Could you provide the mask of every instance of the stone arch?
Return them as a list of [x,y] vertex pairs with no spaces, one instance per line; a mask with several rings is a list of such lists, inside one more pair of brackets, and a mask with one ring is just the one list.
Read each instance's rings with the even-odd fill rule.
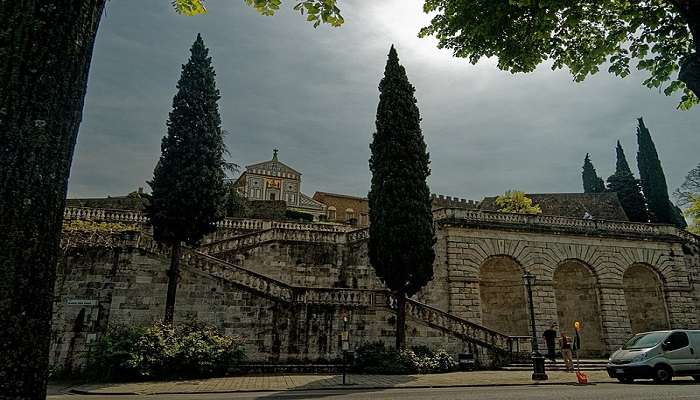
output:
[[667,312],[663,287],[664,285],[663,276],[657,272],[654,268],[646,264],[637,263],[629,266],[624,272],[622,281],[632,333],[636,333],[655,330],[663,330],[669,328]]
[[529,335],[528,323],[527,304],[524,286],[522,282],[523,269],[519,263],[511,257],[502,255],[487,257],[479,268],[479,282],[482,324],[491,329],[509,335]]
[[556,302],[559,331],[573,337],[575,333],[573,326],[574,321],[578,320],[582,322],[583,326],[581,337],[581,355],[601,355],[606,351],[602,335],[602,328],[600,308],[598,300],[598,291],[597,278],[592,268],[581,260],[575,259],[567,259],[559,263],[554,270],[553,279],[553,284]]

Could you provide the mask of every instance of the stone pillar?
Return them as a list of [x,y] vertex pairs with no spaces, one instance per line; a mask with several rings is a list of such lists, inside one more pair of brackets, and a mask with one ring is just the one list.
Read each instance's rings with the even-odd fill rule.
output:
[[608,285],[600,285],[600,308],[603,340],[606,350],[610,353],[620,348],[631,335],[631,328],[628,311],[626,305],[624,289],[621,285]]
[[447,311],[456,316],[477,323],[481,323],[481,309],[479,289],[478,268],[474,260],[468,259],[470,245],[469,238],[457,235],[448,229],[444,231],[445,235],[441,240],[445,240],[447,253],[447,276],[448,284],[449,302]]
[[552,280],[538,280],[533,287],[533,300],[535,316],[536,333],[538,341],[539,348],[542,353],[546,352],[546,345],[542,336],[543,332],[550,327],[550,323],[557,320],[557,314],[555,294]]
[[698,317],[698,311],[693,303],[691,288],[681,288],[677,289],[665,289],[666,306],[668,311],[668,318],[671,329],[697,329],[699,324]]
[[476,323],[481,323],[481,308],[479,292],[479,284],[478,279],[465,278],[457,280],[450,280],[449,285],[449,295],[450,299],[448,312],[453,315]]

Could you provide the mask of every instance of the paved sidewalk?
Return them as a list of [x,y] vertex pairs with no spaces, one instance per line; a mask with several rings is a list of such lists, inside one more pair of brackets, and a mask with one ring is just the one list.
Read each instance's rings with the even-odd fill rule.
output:
[[[197,380],[154,382],[102,384],[89,384],[72,387],[73,393],[92,394],[165,394],[188,393],[221,393],[230,392],[335,389],[346,388],[353,389],[431,387],[488,386],[498,386],[544,384],[577,384],[575,374],[558,371],[549,372],[549,381],[533,382],[529,371],[473,371],[423,375],[348,375],[347,379],[348,385],[342,386],[342,375],[299,374],[295,375],[255,375]],[[591,383],[616,382],[603,371],[586,372]]]

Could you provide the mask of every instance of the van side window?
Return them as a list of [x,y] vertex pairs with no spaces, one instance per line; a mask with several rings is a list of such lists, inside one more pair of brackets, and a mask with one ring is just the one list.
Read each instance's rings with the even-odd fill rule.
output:
[[670,351],[680,349],[689,345],[689,341],[686,333],[682,332],[675,332],[670,335],[664,342],[667,351]]

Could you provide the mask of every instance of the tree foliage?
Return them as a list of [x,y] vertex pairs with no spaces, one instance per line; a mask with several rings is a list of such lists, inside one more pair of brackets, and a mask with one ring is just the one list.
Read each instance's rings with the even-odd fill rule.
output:
[[[306,15],[306,20],[314,23],[314,27],[318,27],[322,23],[337,27],[343,24],[344,20],[340,13],[340,9],[336,6],[336,0],[306,0],[295,3],[294,10],[298,11],[301,15]],[[189,16],[206,13],[207,9],[204,5],[204,0],[172,0],[173,6],[178,13]],[[272,16],[278,11],[281,5],[281,0],[244,0],[246,4],[254,8],[261,14],[267,16]]]
[[585,157],[583,166],[582,177],[584,193],[598,193],[605,192],[606,190],[604,182],[598,175],[590,159],[590,155],[587,153]]
[[[633,66],[649,74],[642,84],[650,88],[662,88],[665,95],[681,92],[679,108],[688,109],[698,102],[700,93],[700,3],[696,0],[483,0],[425,0],[425,13],[436,13],[429,25],[420,31],[420,36],[432,35],[438,39],[439,47],[451,49],[455,56],[466,58],[474,64],[484,57],[497,57],[499,69],[514,72],[531,72],[545,60],[553,60],[552,69],[568,68],[577,82],[597,72],[603,64],[609,65],[608,71],[620,77],[628,76]],[[678,80],[673,76],[679,71]]]
[[64,222],[62,230],[61,241],[61,247],[62,251],[66,251],[72,248],[79,247],[96,247],[113,248],[122,245],[122,239],[126,236],[134,235],[140,231],[140,227],[132,224],[117,222],[102,222],[87,220],[72,220]]
[[667,185],[664,173],[654,144],[649,131],[645,125],[643,119],[639,117],[638,122],[637,133],[638,147],[637,160],[640,177],[641,186],[646,200],[651,222],[666,223],[680,222],[674,220],[675,207],[671,202],[669,198]]
[[178,91],[173,100],[173,107],[167,123],[168,131],[161,144],[161,156],[154,170],[153,180],[148,182],[152,189],[152,197],[146,212],[153,227],[155,239],[172,247],[172,251],[165,322],[172,322],[179,267],[179,247],[181,242],[194,246],[207,234],[215,230],[215,222],[223,218],[223,209],[226,190],[224,183],[226,163],[224,159],[225,148],[217,102],[221,98],[215,82],[215,73],[208,52],[199,34],[191,48],[191,56],[183,68],[177,87]]
[[693,200],[693,195],[700,195],[700,162],[697,166],[688,172],[682,185],[674,193],[674,197],[679,204],[683,206],[689,205]]
[[700,194],[695,194],[690,197],[689,207],[686,209],[685,213],[691,220],[691,226],[688,227],[688,230],[693,233],[700,235]]
[[496,199],[496,203],[499,212],[537,215],[542,213],[540,206],[533,203],[532,199],[527,197],[524,192],[515,190],[508,190],[503,195],[499,195]]
[[649,220],[645,200],[643,196],[639,182],[633,175],[630,169],[620,142],[618,140],[616,149],[617,159],[615,173],[608,178],[608,191],[617,193],[620,202],[628,218],[634,222],[648,222]]
[[398,299],[397,338],[397,347],[404,347],[405,297],[413,295],[433,278],[433,263],[435,256],[433,246],[435,242],[430,193],[426,180],[430,173],[429,157],[420,126],[420,117],[414,94],[415,90],[407,78],[404,67],[400,65],[396,51],[392,45],[389,53],[384,75],[379,85],[380,96],[376,118],[376,131],[373,136],[369,166],[372,173],[371,188],[368,196],[370,221],[369,258],[380,279],[394,292]]

